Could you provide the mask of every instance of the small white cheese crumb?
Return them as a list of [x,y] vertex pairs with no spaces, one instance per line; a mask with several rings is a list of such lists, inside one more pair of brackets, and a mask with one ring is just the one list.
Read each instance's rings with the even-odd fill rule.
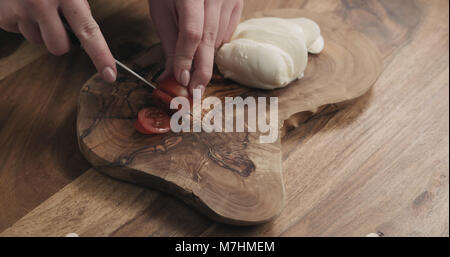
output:
[[380,237],[380,235],[376,233],[371,233],[367,235],[365,236],[367,237]]
[[65,236],[66,237],[79,237],[79,235],[75,233],[70,233]]

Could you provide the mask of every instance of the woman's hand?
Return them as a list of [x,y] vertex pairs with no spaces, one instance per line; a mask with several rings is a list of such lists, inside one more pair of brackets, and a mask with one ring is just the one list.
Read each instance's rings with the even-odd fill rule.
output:
[[161,80],[173,74],[177,81],[186,87],[189,86],[190,90],[197,89],[204,91],[212,76],[215,50],[220,47],[223,43],[229,41],[239,22],[243,7],[243,0],[149,0],[150,11],[153,23],[160,37],[166,57],[166,64],[165,71],[161,76]]
[[69,39],[60,17],[60,13],[64,16],[74,32],[82,44],[84,49],[90,57],[103,79],[109,82],[115,82],[117,71],[113,57],[97,23],[92,16],[88,2],[85,0],[0,0],[0,28],[10,32],[21,33],[28,41],[38,44],[44,43],[49,51],[55,55],[62,55],[68,52],[70,48]]

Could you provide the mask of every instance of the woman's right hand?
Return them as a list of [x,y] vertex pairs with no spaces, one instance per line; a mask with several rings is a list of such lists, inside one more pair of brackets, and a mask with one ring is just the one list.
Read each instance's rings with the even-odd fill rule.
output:
[[65,17],[73,31],[80,41],[84,49],[90,57],[103,79],[108,82],[115,82],[117,71],[113,57],[97,23],[92,16],[88,2],[85,0],[0,0],[0,27],[8,32],[21,33],[28,41],[38,44],[45,44],[49,52],[55,55],[62,55],[68,52],[70,48],[70,44],[69,39],[60,17],[60,12]]

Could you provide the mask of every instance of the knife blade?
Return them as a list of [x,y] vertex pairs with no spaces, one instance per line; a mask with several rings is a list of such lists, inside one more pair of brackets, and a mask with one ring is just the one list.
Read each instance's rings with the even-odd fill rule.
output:
[[157,87],[147,80],[141,76],[125,65],[116,59],[114,57],[116,64],[131,74],[143,82],[147,85],[153,88],[153,89],[157,89]]

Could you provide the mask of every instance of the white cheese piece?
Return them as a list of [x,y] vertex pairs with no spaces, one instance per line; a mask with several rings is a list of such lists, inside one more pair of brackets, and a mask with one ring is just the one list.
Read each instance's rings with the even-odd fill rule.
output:
[[223,46],[217,56],[219,60],[219,68],[224,76],[232,79],[244,85],[250,86],[263,89],[271,89],[285,86],[291,82],[291,78],[294,73],[294,64],[292,59],[286,52],[271,44],[257,42],[246,39],[236,39],[233,44],[227,44]]
[[247,86],[264,89],[274,89],[286,86],[294,80],[303,77],[308,61],[308,51],[312,53],[319,53],[323,48],[324,44],[323,39],[320,34],[320,28],[316,23],[306,18],[286,19],[267,17],[247,20],[239,25],[233,35],[230,43],[224,44],[218,52],[216,58],[216,62],[221,72],[224,76]]
[[309,53],[317,54],[320,53],[323,49],[324,45],[323,38],[321,35],[321,31],[319,25],[315,22],[309,19],[305,18],[296,18],[294,19],[289,19],[289,21],[293,22],[299,26],[304,30],[304,39]]
[[318,36],[320,37],[313,42],[308,48],[308,52],[312,54],[318,54],[323,51],[324,47],[324,38],[322,36]]

